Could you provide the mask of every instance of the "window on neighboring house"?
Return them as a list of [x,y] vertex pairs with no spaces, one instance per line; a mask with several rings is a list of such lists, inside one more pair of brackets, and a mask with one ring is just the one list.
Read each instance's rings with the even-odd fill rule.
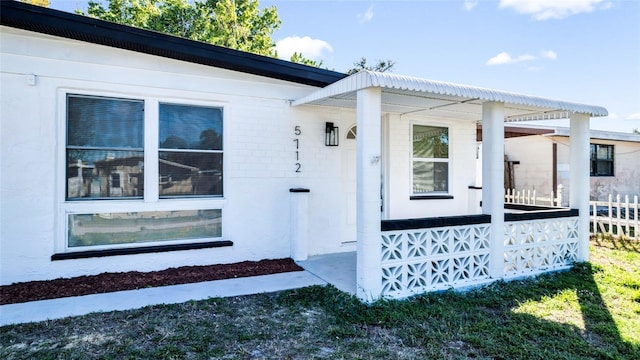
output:
[[222,196],[222,109],[206,107],[169,104],[160,104],[159,132],[160,136],[159,143],[160,196],[164,197],[183,196]]
[[413,195],[426,195],[433,194],[448,193],[449,189],[449,129],[445,127],[439,127],[414,124],[412,128],[412,191]]
[[591,149],[590,174],[592,176],[614,176],[614,145],[592,144],[590,145]]
[[[67,95],[67,134],[66,139],[67,199],[91,198],[95,199],[120,198],[124,197],[139,198],[143,196],[142,184],[144,152],[144,101],[136,100],[77,95]],[[120,172],[141,181],[121,189]]]

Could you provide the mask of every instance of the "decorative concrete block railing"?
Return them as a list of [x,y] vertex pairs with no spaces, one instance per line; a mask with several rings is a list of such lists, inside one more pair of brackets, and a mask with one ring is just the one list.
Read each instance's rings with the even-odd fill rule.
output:
[[[402,298],[426,292],[486,284],[499,279],[490,277],[491,226],[489,214],[451,217],[382,221],[381,265],[382,269],[382,297]],[[570,267],[578,258],[578,210],[534,207],[528,206],[519,213],[506,213],[504,227],[504,270],[502,279],[517,278]]]
[[485,283],[489,279],[490,239],[490,215],[476,215],[455,217],[382,221],[382,296],[400,298],[436,290],[475,285]]
[[544,272],[568,268],[577,260],[578,252],[578,210],[545,210],[537,212],[513,213],[505,213],[504,238],[504,279],[538,274]]

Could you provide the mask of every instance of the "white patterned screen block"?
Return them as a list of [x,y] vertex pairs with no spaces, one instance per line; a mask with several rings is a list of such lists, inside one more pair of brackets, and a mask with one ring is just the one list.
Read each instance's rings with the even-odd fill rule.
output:
[[578,244],[578,217],[569,217],[567,218],[560,218],[505,222],[504,231],[504,266],[505,278],[517,277],[525,275],[535,274],[547,271],[564,268],[572,265],[577,260]]
[[384,296],[399,298],[431,291],[471,285],[486,282],[489,278],[490,224],[476,224],[470,225],[382,232],[382,284]]

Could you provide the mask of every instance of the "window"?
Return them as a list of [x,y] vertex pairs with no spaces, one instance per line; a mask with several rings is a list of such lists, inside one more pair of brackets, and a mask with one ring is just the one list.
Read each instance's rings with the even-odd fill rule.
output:
[[[66,139],[67,199],[89,198],[100,199],[130,197],[139,198],[143,196],[143,155],[144,101],[134,100],[76,95],[67,95],[67,133]],[[121,187],[120,174],[126,174],[135,180],[125,187]]]
[[[66,94],[65,166],[66,182],[64,210],[66,219],[64,249],[77,250],[91,247],[102,249],[118,246],[128,247],[146,245],[205,241],[222,237],[223,153],[223,109],[219,107],[165,103],[152,99],[129,99],[113,97]],[[171,201],[176,198],[189,198],[189,201]]]
[[590,164],[590,176],[614,176],[614,145],[592,144],[590,146],[591,159]]
[[185,196],[222,195],[222,111],[218,108],[201,107],[170,104],[160,104],[159,132],[160,136],[159,142],[160,196],[165,197]]
[[412,193],[415,195],[427,195],[435,193],[448,193],[449,189],[449,129],[445,127],[440,127],[420,125],[413,125],[412,130]]
[[163,211],[113,213],[70,214],[68,218],[68,247],[73,248],[92,246],[98,246],[167,241],[179,239],[180,240],[221,237],[221,210],[216,208],[211,210]]

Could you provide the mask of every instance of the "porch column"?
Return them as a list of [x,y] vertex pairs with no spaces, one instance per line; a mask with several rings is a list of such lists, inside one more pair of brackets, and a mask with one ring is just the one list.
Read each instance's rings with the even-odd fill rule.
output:
[[370,302],[381,297],[382,283],[381,256],[381,213],[380,209],[381,165],[380,161],[381,151],[381,88],[367,88],[357,91],[357,125],[358,135],[356,141],[357,216],[356,220],[357,236],[357,260],[356,275],[357,295],[362,301]]
[[495,279],[501,279],[504,274],[504,104],[500,102],[483,102],[482,127],[482,213],[491,215],[491,241],[490,276]]
[[590,182],[589,164],[590,158],[590,118],[588,114],[578,113],[570,114],[570,178],[569,201],[570,208],[579,210],[578,230],[578,261],[589,261],[589,216]]

